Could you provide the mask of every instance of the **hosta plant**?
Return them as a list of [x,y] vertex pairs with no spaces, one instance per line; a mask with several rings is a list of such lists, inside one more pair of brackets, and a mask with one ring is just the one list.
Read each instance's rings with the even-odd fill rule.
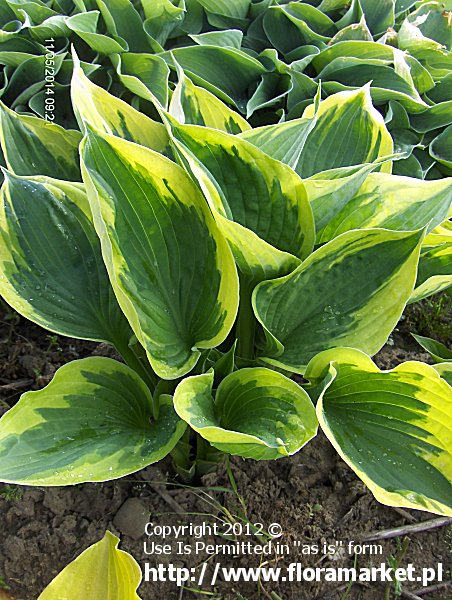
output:
[[[188,478],[206,470],[227,454],[268,461],[295,454],[316,435],[319,424],[341,456],[382,503],[452,515],[452,400],[449,361],[433,367],[413,361],[383,373],[371,359],[385,344],[407,305],[450,285],[452,179],[442,177],[423,180],[393,173],[398,164],[410,159],[413,149],[401,148],[378,107],[387,96],[370,84],[369,66],[408,77],[408,69],[392,46],[369,40],[369,65],[353,74],[355,85],[331,86],[325,73],[293,112],[251,128],[251,106],[261,109],[274,78],[264,77],[265,67],[279,77],[285,74],[275,52],[257,58],[250,52],[229,49],[243,38],[230,32],[210,31],[197,36],[196,45],[159,52],[172,69],[172,82],[164,81],[164,95],[132,73],[119,79],[144,95],[148,106],[144,113],[92,82],[74,49],[70,99],[79,130],[69,130],[2,105],[0,119],[2,145],[6,166],[0,206],[0,291],[5,300],[25,317],[58,334],[112,344],[124,360],[92,357],[64,365],[45,389],[27,392],[0,421],[0,480],[29,485],[64,485],[117,478],[140,469],[171,454],[179,473]],[[321,66],[337,45],[327,43],[338,27],[317,8],[301,3],[269,4],[250,33],[259,38],[262,29],[287,60],[302,61],[300,47]],[[246,103],[251,83],[220,76],[213,57],[225,54],[244,73],[263,79]],[[361,0],[345,13],[350,24],[359,13],[362,34],[373,39],[396,18],[372,12],[372,35],[363,25]],[[410,112],[418,101],[395,87],[392,109],[402,119],[401,100]],[[204,4],[211,24],[221,29],[243,17],[212,14]],[[168,35],[149,23],[145,32],[164,45]],[[391,51],[392,61],[374,57],[375,44]],[[306,29],[301,11],[318,19],[316,27]],[[294,37],[274,37],[286,21]],[[412,59],[411,72],[427,77]],[[108,50],[110,59],[119,66],[121,57]],[[355,35],[357,29],[344,27],[342,36]],[[306,32],[315,50],[306,50]]]

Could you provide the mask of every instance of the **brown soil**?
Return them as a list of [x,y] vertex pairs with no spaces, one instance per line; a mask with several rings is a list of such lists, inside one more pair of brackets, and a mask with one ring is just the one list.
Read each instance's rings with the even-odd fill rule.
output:
[[[144,550],[145,534],[138,541],[117,531],[113,521],[119,509],[129,497],[139,498],[155,524],[169,525],[213,523],[233,521],[281,525],[283,534],[278,541],[291,547],[291,556],[272,555],[263,559],[243,555],[237,558],[222,556],[210,558],[204,581],[210,581],[215,562],[221,562],[222,566],[257,566],[266,559],[269,566],[287,567],[291,562],[300,562],[304,566],[353,566],[355,557],[341,549],[332,557],[305,555],[292,547],[294,539],[310,545],[355,540],[363,533],[408,524],[410,516],[379,504],[361,482],[339,457],[322,434],[294,457],[266,463],[231,458],[231,469],[239,492],[235,494],[225,465],[203,478],[203,487],[194,488],[184,487],[171,480],[168,460],[119,481],[62,488],[37,488],[0,485],[0,592],[4,582],[15,600],[35,600],[50,580],[83,550],[103,536],[106,529],[121,536],[121,548],[130,552],[143,568],[147,561],[151,566],[168,563],[200,568],[207,556],[203,554],[184,556],[146,556]],[[0,306],[0,414],[15,403],[23,390],[40,388],[48,382],[57,368],[68,361],[93,354],[106,354],[109,350],[104,346],[53,336]],[[385,596],[384,585],[355,586],[348,591],[339,584],[245,583],[235,584],[219,581],[214,590],[204,586],[217,599],[255,598],[292,599],[382,600]],[[412,535],[401,566],[411,563],[418,567],[435,567],[442,561],[450,581],[452,529],[446,527],[427,533]],[[429,336],[429,324],[424,326],[417,307],[399,325],[390,342],[376,358],[381,368],[388,368],[406,360],[430,361],[409,336],[409,330]],[[193,591],[178,589],[174,583],[149,583],[141,584],[139,595],[143,600],[205,597]],[[399,555],[402,540],[398,538],[382,544],[383,554],[378,556],[367,555],[356,557],[357,567],[388,562]],[[452,600],[452,587],[445,587],[433,593],[421,596],[430,600]],[[450,321],[440,314],[434,326],[445,325],[444,331],[450,331]],[[433,516],[412,510],[411,519],[423,520]],[[208,541],[215,544],[226,544],[227,540],[217,537]],[[188,544],[194,542],[192,534],[178,539]],[[237,541],[258,540],[241,535]]]

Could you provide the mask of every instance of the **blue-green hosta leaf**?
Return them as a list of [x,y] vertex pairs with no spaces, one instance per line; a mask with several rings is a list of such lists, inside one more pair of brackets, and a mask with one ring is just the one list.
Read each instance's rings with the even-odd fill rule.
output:
[[425,133],[438,128],[452,124],[452,100],[445,101],[430,107],[428,109],[421,113],[410,115],[410,120],[412,128],[417,132]]
[[445,345],[441,343],[436,340],[426,337],[418,335],[412,333],[412,335],[422,348],[424,348],[431,356],[435,363],[439,363],[448,362],[452,360],[452,351],[448,349]]
[[[421,142],[421,136],[417,134],[409,129],[392,129],[391,133],[394,143],[394,152],[403,155],[407,158],[401,160],[406,160],[412,156],[415,149],[423,149]],[[396,172],[398,165],[401,161],[397,161],[394,166],[393,170],[394,174],[400,174]],[[401,173],[401,175],[405,175],[405,173]]]
[[15,11],[10,7],[8,5],[5,1],[0,4],[0,20],[2,24],[2,26],[4,26],[15,19],[16,15]]
[[[418,113],[424,111],[428,106],[424,100],[420,97],[416,99],[409,95],[396,90],[390,89],[389,86],[385,88],[374,86],[372,81],[370,84],[370,90],[372,101],[375,106],[380,106],[385,105],[389,102],[396,101],[403,105],[405,109],[411,113]],[[342,92],[353,91],[357,89],[355,86],[342,84],[335,81],[325,81],[323,84],[323,88],[326,93],[330,95]]]
[[243,32],[237,29],[229,29],[231,30],[216,31],[212,31],[196,35],[189,35],[197,44],[202,45],[225,47],[232,47],[237,49],[241,49],[243,38]]
[[367,485],[378,501],[386,505],[412,508],[452,516],[452,389],[431,366],[418,362],[407,362],[390,371],[380,371],[370,358],[358,351],[344,348],[325,352],[314,358],[306,373],[306,378],[317,378],[329,368],[335,379],[325,388],[317,405],[317,413],[321,427],[343,459]]
[[277,280],[260,283],[253,292],[253,305],[256,316],[264,327],[267,335],[267,346],[262,352],[262,360],[302,374],[307,364],[317,353],[330,348],[345,346],[355,347],[371,355],[375,354],[384,344],[400,317],[414,286],[421,243],[423,236],[422,231],[410,232],[395,232],[379,229],[349,231],[336,238],[313,253],[292,273]]
[[395,3],[395,10],[396,16],[398,16],[403,13],[404,13],[410,9],[416,4],[418,4],[418,0],[396,0]]
[[309,4],[294,2],[282,5],[270,7],[265,16],[263,22],[265,31],[273,46],[286,55],[300,46],[309,45],[324,46],[337,31],[334,23],[328,16]]
[[[45,84],[45,56],[34,56],[21,62],[9,78],[8,85],[2,96],[2,101],[13,109],[24,110],[27,104],[33,96],[44,88]],[[65,53],[54,54],[54,74],[57,78],[65,57]]]
[[313,99],[319,92],[319,85],[310,77],[303,73],[293,70],[291,71],[293,87],[289,93],[287,98],[288,120],[297,119],[301,117],[305,109],[311,104]]
[[399,63],[395,68],[387,61],[375,59],[363,59],[352,57],[339,57],[330,62],[318,75],[318,79],[322,81],[324,88],[329,91],[351,90],[370,82],[372,99],[375,104],[383,104],[391,100],[398,100],[409,112],[423,111],[429,106],[422,99],[417,90],[412,79],[410,69],[403,56],[398,53]]
[[318,55],[314,57],[312,63],[318,74],[331,62],[335,59],[341,57],[352,57],[364,59],[377,59],[390,61],[394,59],[394,48],[374,42],[370,42],[352,40],[348,41],[343,41],[323,49]]
[[203,189],[222,231],[230,243],[240,270],[249,276],[262,280],[291,270],[312,251],[314,239],[314,227],[312,213],[302,181],[289,167],[271,158],[252,144],[235,136],[203,127],[173,125],[173,133],[179,150],[188,162],[191,170]]
[[176,416],[171,396],[161,396],[158,418],[154,419],[151,392],[136,373],[125,365],[109,358],[91,357],[66,364],[58,370],[50,384],[40,391],[24,393],[18,403],[0,419],[0,480],[19,484],[57,486],[115,479],[134,472],[160,460],[172,450],[185,430],[185,424]]
[[[371,32],[375,35],[385,32],[389,28],[394,26],[395,16],[395,0],[380,0],[376,3],[375,0],[359,0],[359,2],[367,23]],[[356,3],[358,0],[354,0]]]
[[290,74],[286,73],[270,72],[272,73],[264,73],[256,90],[248,102],[246,109],[247,118],[249,118],[258,110],[275,106],[282,103],[282,100],[289,94],[293,87],[292,78]]
[[427,227],[431,230],[442,223],[451,213],[452,199],[452,178],[428,181],[421,181],[407,177],[402,177],[380,173],[372,173],[367,178],[357,193],[329,223],[322,232],[319,241],[324,243],[345,232],[354,229],[383,228],[391,230],[399,230],[408,231]]
[[[422,172],[423,179],[439,179],[446,176],[439,169],[441,166],[431,155],[428,150],[424,148],[422,143],[418,147],[413,149],[412,157],[413,155],[420,164]],[[447,171],[447,167],[441,167],[446,171]],[[449,171],[449,175],[452,174]]]
[[[146,19],[144,25],[145,30],[149,36],[155,40],[158,45],[164,45],[168,39],[178,27],[183,24],[185,14],[183,4],[178,5],[170,0],[141,0]],[[153,51],[158,51],[156,46]]]
[[54,15],[36,25],[32,25],[31,22],[24,24],[24,29],[26,26],[32,37],[41,43],[45,43],[47,39],[54,38],[69,38],[72,32],[66,24],[67,19],[67,15]]
[[222,100],[236,107],[242,112],[246,112],[246,107],[249,97],[249,90],[258,84],[261,76],[265,71],[265,67],[257,60],[243,51],[232,48],[209,46],[189,46],[175,49],[161,56],[171,65],[173,56],[184,71],[195,83],[209,90]]
[[95,600],[140,600],[136,592],[141,580],[141,574],[140,567],[132,556],[126,552],[118,550],[119,538],[107,531],[103,539],[89,547],[59,573],[39,596],[38,600],[54,600],[58,598],[70,598],[77,600],[88,598]]
[[86,124],[106,133],[111,134],[124,138],[162,153],[166,151],[169,142],[165,127],[160,123],[156,122],[133,108],[123,101],[113,96],[105,90],[91,82],[86,76],[79,65],[77,58],[74,54],[74,72],[71,87],[71,97],[74,110],[81,129],[84,130]]
[[443,2],[438,2],[434,1],[424,3],[416,10],[407,16],[407,21],[417,26],[423,35],[427,38],[434,40],[451,51],[452,39],[452,23],[450,19],[450,12],[446,10]]
[[198,0],[199,4],[204,7],[207,12],[240,19],[246,18],[252,0],[237,0],[233,2],[226,0]]
[[449,125],[439,136],[435,138],[431,144],[430,149],[430,153],[433,158],[442,164],[452,169],[452,125]]
[[125,53],[110,57],[116,69],[119,78],[126,88],[135,94],[154,103],[156,99],[166,109],[168,102],[168,92],[169,68],[166,62],[160,57],[156,55],[144,53]]
[[[421,94],[431,89],[434,85],[434,81],[431,74],[418,60],[404,52],[392,46],[374,42],[356,41],[352,40],[337,43],[324,49],[318,55],[314,57],[312,63],[318,74],[331,62],[337,58],[344,57],[352,57],[363,60],[382,60],[394,65],[395,70],[401,73],[406,77],[410,76],[417,91]],[[405,63],[409,68],[409,73],[408,75]]]
[[[370,162],[393,153],[393,141],[386,127],[382,116],[372,105],[369,86],[350,92],[341,92],[332,96],[321,102],[318,109],[316,125],[306,140],[296,171],[303,177],[308,177],[325,170],[346,166],[350,166]],[[315,113],[315,106],[311,105],[304,111],[303,118],[312,118]],[[385,172],[391,172],[391,162],[382,164],[381,170]]]
[[373,41],[372,35],[367,25],[364,13],[359,22],[351,24],[347,26],[342,29],[331,39],[329,43],[331,45],[343,41],[357,40],[362,41]]
[[239,135],[241,138],[246,140],[254,145],[271,157],[288,165],[294,170],[296,170],[304,145],[309,134],[315,125],[315,118],[305,119],[300,118],[277,124],[254,128]]
[[125,52],[129,49],[126,41],[118,36],[109,36],[98,33],[98,24],[100,12],[96,10],[77,14],[70,17],[66,20],[66,26],[77,35],[94,51],[102,55],[106,55]]
[[452,66],[452,54],[443,46],[435,41],[425,37],[417,25],[406,19],[399,30],[397,38],[399,48],[410,53],[414,57],[426,68],[435,79],[440,79],[450,74]]
[[391,132],[394,130],[402,130],[411,129],[410,118],[409,118],[407,110],[402,106],[400,102],[393,100],[389,102],[388,109],[385,116],[385,122],[389,131]]
[[349,0],[322,0],[319,4],[318,9],[322,11],[327,13],[339,10],[344,8],[349,4]]
[[131,333],[113,293],[101,255],[100,243],[93,226],[89,205],[82,185],[42,177],[24,178],[8,174],[1,193],[0,218],[0,292],[6,301],[27,318],[52,331],[68,336],[117,343],[125,339],[126,345]]
[[425,174],[421,165],[418,159],[412,153],[408,158],[401,160],[397,161],[394,166],[393,173],[397,175],[420,179],[424,179]]
[[139,14],[130,0],[96,0],[97,5],[107,26],[108,33],[112,36],[118,36],[126,42],[130,52],[146,52],[151,50],[151,46],[147,36],[143,28],[143,23]]
[[[311,63],[314,57],[320,53],[320,49],[315,46],[309,45],[297,49],[289,55],[293,61],[289,66],[288,72],[292,75],[293,83],[293,87],[296,88],[296,74],[302,75],[304,71]],[[292,94],[292,90],[290,91],[288,101]]]
[[317,433],[317,421],[314,408],[308,395],[298,384],[279,373],[265,368],[246,368],[228,375],[220,384],[213,399],[212,389],[214,381],[214,371],[201,375],[187,378],[178,385],[174,397],[174,405],[177,412],[189,425],[216,448],[224,452],[258,460],[272,460],[297,453]]
[[3,24],[0,29],[0,44],[10,39],[16,39],[17,35],[21,30],[23,26],[22,22],[15,19]]
[[[211,27],[222,30],[234,29],[239,29],[245,31],[248,27],[250,23],[249,19],[236,16],[232,16],[216,12],[212,12],[209,10],[205,10],[206,20]],[[234,10],[235,6],[243,4],[241,0],[238,2],[228,3],[228,6]],[[251,6],[251,0],[247,0],[247,4]],[[209,3],[209,0],[202,0]],[[226,4],[225,2],[221,2],[222,4]]]
[[8,168],[17,175],[45,175],[72,181],[81,181],[78,153],[78,148],[82,135],[77,131],[68,131],[57,125],[36,117],[21,115],[8,109],[3,103],[0,107],[0,137],[2,149]]
[[226,338],[235,320],[238,303],[238,279],[232,255],[227,243],[216,226],[208,206],[197,187],[179,166],[157,153],[113,136],[96,133],[90,129],[82,146],[82,173],[87,186],[96,229],[101,240],[103,254],[115,292],[135,334],[146,350],[152,366],[160,377],[170,379],[179,377],[192,370],[200,355],[200,349],[216,347]]
[[213,94],[207,90],[192,83],[190,79],[186,76],[181,68],[177,64],[178,70],[179,82],[173,93],[169,110],[170,114],[182,123],[188,124],[201,125],[230,133],[235,134],[251,129],[247,121],[237,113],[227,106]]
[[[0,49],[0,65],[16,68],[20,67],[29,60],[39,58],[35,55],[43,52],[44,48],[37,43],[33,43],[28,40],[19,38],[1,43]],[[35,74],[36,80],[38,79],[37,74],[35,69]],[[10,77],[13,78],[16,72]],[[36,62],[45,62],[41,60]]]
[[452,96],[452,73],[450,73],[437,82],[434,88],[428,92],[428,99],[433,102],[441,104],[449,101]]
[[6,4],[13,12],[17,18],[24,19],[24,13],[35,22],[40,22],[50,17],[59,14],[47,6],[43,1],[31,0],[30,1],[24,0],[6,0]]

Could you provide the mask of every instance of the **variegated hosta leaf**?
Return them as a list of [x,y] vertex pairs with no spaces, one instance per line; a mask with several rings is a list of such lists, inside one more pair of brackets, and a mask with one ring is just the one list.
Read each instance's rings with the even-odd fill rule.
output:
[[452,224],[448,220],[438,227],[425,238],[420,258],[416,287],[410,299],[410,303],[414,303],[447,289],[452,285]]
[[169,110],[170,114],[182,123],[188,124],[201,125],[233,134],[239,133],[243,131],[250,130],[250,126],[246,120],[226,105],[211,92],[192,83],[190,79],[185,75],[183,70],[177,65],[179,81],[173,93]]
[[114,295],[102,258],[100,243],[95,231],[87,198],[82,184],[65,182],[44,177],[24,178],[7,174],[1,194],[0,211],[0,292],[6,301],[25,317],[52,331],[72,337],[110,342],[119,346],[126,345],[132,333]]
[[308,202],[302,180],[289,167],[271,158],[252,144],[235,136],[204,127],[175,125],[173,121],[172,128],[176,147],[188,164],[207,198],[221,229],[230,243],[240,270],[256,280],[274,277],[290,271],[306,256],[312,251],[315,233],[312,212]]
[[139,112],[123,101],[113,96],[105,90],[91,82],[84,73],[75,54],[74,55],[74,71],[71,86],[71,95],[74,111],[82,131],[84,131],[87,124],[99,130],[134,142],[150,148],[158,152],[165,153],[169,144],[168,137],[165,127],[160,123],[154,121],[145,115]]
[[[376,159],[393,154],[393,142],[380,113],[373,107],[369,87],[365,86],[359,90],[342,92],[333,95],[321,102],[318,111],[316,125],[306,141],[300,160],[297,167],[297,172],[303,177],[309,177],[319,172],[340,167],[372,162]],[[312,104],[304,111],[303,118],[311,118],[314,114],[316,108]],[[384,172],[391,172],[391,163],[384,163],[380,169]]]
[[235,320],[238,304],[238,278],[232,255],[226,241],[221,234],[201,193],[181,167],[162,156],[145,148],[118,138],[89,130],[82,147],[82,173],[86,183],[96,229],[101,240],[104,259],[118,300],[138,339],[146,350],[153,368],[160,377],[171,380],[192,370],[200,355],[200,349],[216,347],[226,338]]
[[0,104],[0,137],[2,149],[8,168],[17,175],[45,175],[72,181],[81,181],[78,153],[78,147],[82,138],[81,134],[77,131],[68,131],[57,125],[36,117],[21,115]]
[[409,304],[415,303],[446,290],[452,286],[452,274],[448,275],[433,275],[416,287],[409,301]]
[[323,430],[341,456],[370,489],[378,501],[384,504],[417,509],[452,516],[452,388],[431,366],[418,362],[403,363],[390,371],[380,371],[368,356],[355,350],[344,348],[322,353],[313,359],[304,376],[312,381],[322,378],[329,369],[335,378],[326,386],[317,405],[317,414]]
[[381,161],[374,161],[373,163],[351,167],[343,167],[322,172],[304,180],[304,184],[307,191],[309,201],[313,211],[316,229],[316,243],[319,244],[323,242],[323,231],[328,224],[350,201],[355,195],[370,173],[381,165]]
[[39,596],[38,600],[54,600],[66,598],[73,600],[119,600],[140,600],[136,592],[142,578],[140,568],[134,558],[126,552],[118,549],[119,538],[107,531],[103,539],[89,547],[59,573]]
[[327,349],[343,346],[355,347],[371,355],[375,354],[384,344],[400,317],[414,286],[423,231],[395,232],[379,229],[349,231],[320,248],[309,257],[292,273],[277,280],[259,283],[253,294],[253,305],[256,316],[264,327],[267,335],[267,346],[262,352],[262,360],[302,374],[307,364],[317,353]]
[[415,334],[411,334],[423,349],[424,348],[430,355],[435,363],[439,363],[448,362],[452,361],[452,351],[448,349],[445,345],[433,339]]
[[408,231],[429,226],[429,230],[433,229],[447,218],[451,211],[452,201],[452,178],[429,181],[421,181],[407,177],[401,177],[380,173],[372,173],[367,178],[357,193],[328,224],[323,231],[319,241],[323,243],[349,230],[381,227],[387,229]]
[[115,479],[141,469],[161,459],[171,451],[184,432],[185,424],[176,416],[171,396],[161,396],[157,419],[154,418],[151,393],[145,384],[135,372],[125,365],[109,358],[93,357],[71,362],[60,368],[49,385],[42,390],[24,393],[19,402],[0,419],[0,480],[19,484],[57,486]]
[[258,460],[272,460],[293,454],[300,450],[317,433],[317,421],[314,408],[308,395],[298,384],[279,373],[265,368],[244,368],[227,376],[220,384],[215,394],[212,390],[214,379],[214,372],[187,378],[178,385],[174,397],[174,406],[180,417],[188,422],[190,426],[215,447],[224,452]]
[[442,378],[446,380],[448,384],[452,387],[452,362],[442,362],[444,363],[435,364],[433,367],[440,375]]

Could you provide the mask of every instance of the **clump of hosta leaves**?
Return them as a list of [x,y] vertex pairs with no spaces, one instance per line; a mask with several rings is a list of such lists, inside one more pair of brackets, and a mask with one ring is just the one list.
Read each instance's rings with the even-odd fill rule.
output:
[[[189,2],[183,7],[166,2],[158,22],[125,0],[116,4],[118,15],[101,13],[110,30],[85,35],[84,41],[150,43],[150,49],[96,51],[112,64],[121,83],[145,102],[123,101],[92,81],[83,56],[74,51],[70,94],[78,129],[69,130],[2,105],[0,121],[6,168],[0,203],[0,292],[7,302],[26,317],[55,333],[113,344],[125,362],[95,357],[66,364],[45,389],[26,393],[0,421],[0,480],[31,485],[63,485],[118,478],[172,454],[179,472],[188,477],[213,465],[225,454],[270,461],[295,454],[316,435],[319,424],[337,450],[382,503],[452,515],[452,425],[451,362],[434,367],[413,361],[383,373],[371,359],[385,344],[407,305],[451,286],[451,222],[452,185],[442,155],[435,153],[446,113],[443,101],[427,101],[426,91],[446,85],[448,52],[441,41],[430,40],[422,59],[398,47],[414,27],[424,27],[418,42],[444,30],[435,3],[400,7],[393,1],[381,12],[368,2],[304,4]],[[399,144],[428,121],[435,131],[412,146]],[[305,377],[303,386],[295,381],[294,374]],[[422,161],[422,175],[412,166]]]

